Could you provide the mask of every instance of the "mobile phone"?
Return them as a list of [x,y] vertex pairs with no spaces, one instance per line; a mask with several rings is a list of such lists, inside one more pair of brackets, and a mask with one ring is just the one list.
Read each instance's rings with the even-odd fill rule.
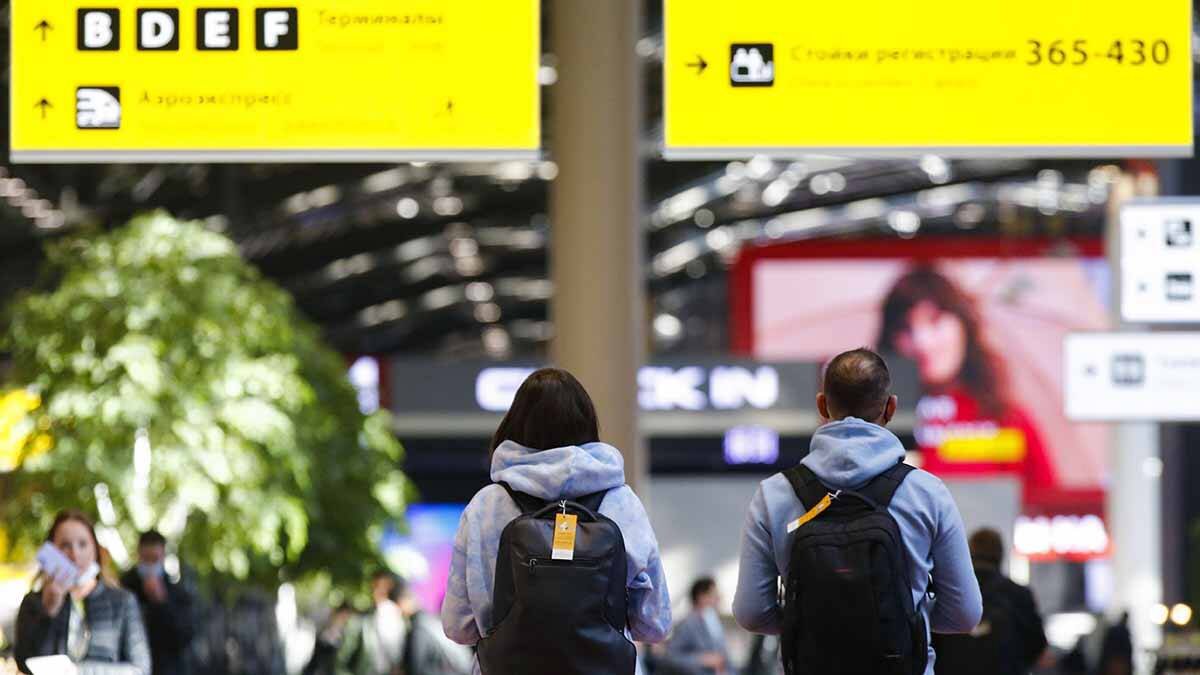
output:
[[40,547],[36,554],[36,559],[41,569],[47,578],[68,588],[73,587],[79,582],[80,570],[64,553],[51,543],[47,542]]

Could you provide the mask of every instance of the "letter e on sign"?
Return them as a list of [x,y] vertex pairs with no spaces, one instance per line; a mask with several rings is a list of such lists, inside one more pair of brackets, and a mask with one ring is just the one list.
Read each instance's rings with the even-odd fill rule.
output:
[[298,49],[298,13],[296,8],[258,8],[256,12],[256,49],[264,51],[273,51],[294,50]]
[[202,51],[222,50],[233,51],[239,48],[239,33],[238,12],[237,8],[198,8],[196,12],[196,26],[197,34],[196,49]]
[[80,8],[77,12],[77,50],[82,51],[115,51],[119,49],[120,41],[120,13],[118,9]]

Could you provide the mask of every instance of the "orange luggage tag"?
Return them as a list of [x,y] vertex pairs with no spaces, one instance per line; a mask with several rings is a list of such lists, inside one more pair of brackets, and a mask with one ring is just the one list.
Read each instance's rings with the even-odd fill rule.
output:
[[790,534],[817,517],[832,505],[833,500],[840,496],[840,490],[836,493],[832,494],[826,494],[824,498],[807,512],[797,519],[788,524],[786,533]]
[[552,559],[569,561],[573,560],[576,540],[578,516],[566,513],[566,503],[564,500],[561,504],[563,512],[556,514],[555,527],[552,548]]

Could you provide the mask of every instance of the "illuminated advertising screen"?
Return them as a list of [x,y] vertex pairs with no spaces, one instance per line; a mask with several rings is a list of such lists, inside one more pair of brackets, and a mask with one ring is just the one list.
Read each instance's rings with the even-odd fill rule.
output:
[[913,371],[920,384],[919,400],[900,403],[902,410],[914,412],[913,431],[927,469],[947,477],[1015,476],[1023,482],[1026,504],[1065,491],[1095,492],[1105,484],[1108,435],[1104,425],[1071,422],[1064,416],[1064,341],[1067,334],[1108,329],[1109,272],[1097,242],[1076,242],[1067,247],[1069,255],[1049,256],[1050,245],[926,240],[879,243],[811,243],[783,245],[748,251],[739,262],[735,275],[736,345],[759,359],[823,361],[844,350],[865,345],[881,350],[897,369]]
[[439,613],[445,595],[453,552],[453,545],[459,522],[465,508],[465,504],[412,504],[407,510],[405,532],[390,526],[381,542],[381,548],[388,566],[403,577],[424,610],[435,614]]

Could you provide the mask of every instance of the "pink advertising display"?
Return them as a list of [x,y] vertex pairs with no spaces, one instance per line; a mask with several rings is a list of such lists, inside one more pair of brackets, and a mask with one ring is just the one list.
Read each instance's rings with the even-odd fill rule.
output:
[[1070,423],[1063,415],[1063,342],[1067,333],[1108,329],[1109,273],[1097,242],[923,241],[797,243],[750,250],[739,260],[733,275],[734,346],[762,360],[824,361],[842,350],[860,346],[874,347],[917,374],[922,398],[900,406],[915,415],[913,431],[928,470],[952,478],[1012,475],[1022,480],[1026,505],[1096,500],[1107,480],[1106,455],[1109,440],[1105,425]]

